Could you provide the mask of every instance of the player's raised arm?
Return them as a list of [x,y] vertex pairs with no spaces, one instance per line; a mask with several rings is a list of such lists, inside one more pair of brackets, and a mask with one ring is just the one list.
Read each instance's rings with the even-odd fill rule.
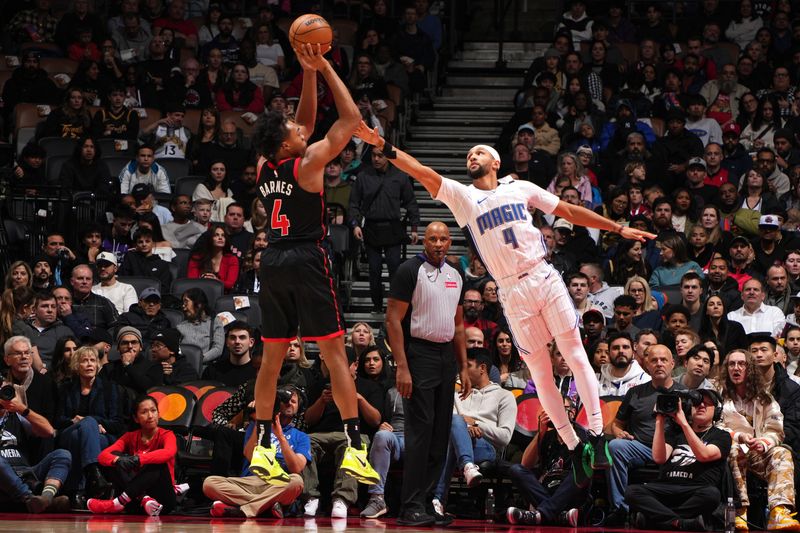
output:
[[615,232],[620,234],[623,238],[637,240],[643,242],[647,239],[654,239],[658,236],[652,233],[646,232],[619,224],[596,213],[583,207],[570,204],[560,200],[553,213],[557,216],[565,219],[577,225]]
[[377,129],[370,129],[362,120],[355,133],[361,140],[379,148],[392,164],[421,183],[434,199],[437,195],[442,182],[442,177],[432,169],[423,165],[417,160],[408,154],[390,144],[378,134]]
[[295,114],[295,123],[304,128],[304,134],[306,139],[310,138],[314,131],[316,119],[318,99],[317,98],[317,70],[311,65],[306,66],[306,61],[307,54],[303,54],[302,56],[298,53],[299,60],[303,69],[303,84],[300,97]]
[[327,83],[332,93],[339,117],[322,140],[313,144],[308,147],[300,164],[300,170],[298,174],[298,182],[303,189],[309,192],[321,192],[323,188],[323,171],[326,164],[341,152],[351,138],[361,119],[360,112],[351,97],[348,89],[328,61],[321,55],[319,46],[306,45],[304,49],[295,50],[305,70],[306,65],[320,72]]

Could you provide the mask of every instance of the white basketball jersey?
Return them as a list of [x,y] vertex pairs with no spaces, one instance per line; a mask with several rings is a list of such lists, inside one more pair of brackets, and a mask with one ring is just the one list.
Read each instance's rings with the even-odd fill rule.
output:
[[490,274],[497,280],[525,272],[546,256],[546,247],[541,233],[533,224],[528,209],[529,204],[549,214],[555,209],[559,201],[558,197],[532,183],[507,177],[498,180],[498,187],[493,190],[478,189],[474,185],[466,186],[454,180],[443,178],[436,200],[443,201],[453,213],[458,224],[468,232],[481,259]]

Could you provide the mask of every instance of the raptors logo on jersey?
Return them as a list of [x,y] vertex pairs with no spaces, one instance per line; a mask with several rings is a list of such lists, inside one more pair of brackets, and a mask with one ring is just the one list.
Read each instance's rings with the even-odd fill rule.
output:
[[459,225],[469,233],[475,247],[489,272],[498,280],[524,272],[546,256],[546,248],[539,230],[533,225],[528,209],[529,204],[550,214],[558,204],[558,197],[529,182],[515,180],[509,176],[498,180],[498,188],[491,190],[478,189],[473,185],[467,186],[450,179],[443,179],[436,199],[445,203],[453,213]]
[[283,160],[276,165],[262,157],[258,164],[258,186],[259,196],[266,211],[269,223],[268,230],[268,243],[296,241],[321,241],[326,235],[324,194],[307,192],[298,185],[297,173],[302,159],[296,158]]

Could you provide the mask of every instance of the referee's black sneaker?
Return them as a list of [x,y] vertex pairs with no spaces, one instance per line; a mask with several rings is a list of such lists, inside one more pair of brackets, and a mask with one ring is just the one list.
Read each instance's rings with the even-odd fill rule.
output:
[[612,467],[613,460],[608,445],[608,441],[602,433],[599,435],[595,435],[589,432],[589,443],[592,447],[593,452],[591,458],[591,468],[594,470],[606,470]]

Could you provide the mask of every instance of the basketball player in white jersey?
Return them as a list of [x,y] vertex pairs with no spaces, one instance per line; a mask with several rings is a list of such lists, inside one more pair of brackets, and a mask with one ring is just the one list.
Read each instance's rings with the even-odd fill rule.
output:
[[[473,182],[470,187],[453,180],[444,178],[409,155],[394,147],[363,123],[355,134],[368,143],[377,146],[392,163],[421,183],[435,199],[444,202],[453,213],[458,223],[469,235],[479,256],[498,285],[498,295],[519,352],[529,368],[541,403],[564,442],[572,452],[573,475],[577,486],[584,487],[590,482],[593,469],[609,468],[611,459],[602,431],[603,425],[597,381],[581,341],[578,328],[578,316],[562,278],[545,260],[546,248],[541,233],[533,224],[528,209],[529,205],[567,220],[575,224],[619,233],[623,238],[643,241],[656,235],[620,225],[587,209],[560,201],[558,197],[529,182],[497,177],[501,159],[495,149],[485,145],[476,145],[467,154],[467,171]],[[582,443],[571,426],[560,394],[553,380],[548,344],[553,338],[573,372],[578,392],[589,414],[590,443]]]

